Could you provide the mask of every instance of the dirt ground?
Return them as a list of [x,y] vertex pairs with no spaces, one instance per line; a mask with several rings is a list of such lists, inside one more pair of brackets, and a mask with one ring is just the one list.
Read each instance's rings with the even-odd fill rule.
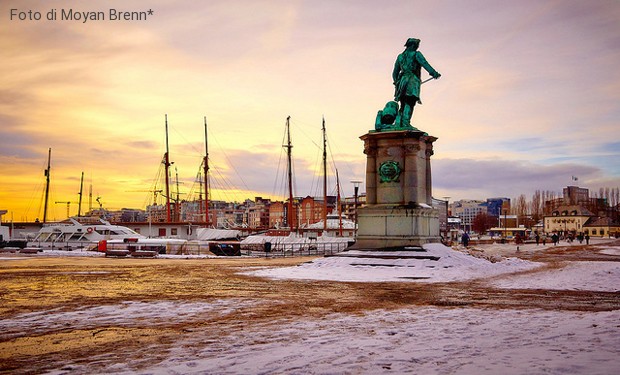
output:
[[[604,311],[620,309],[620,294],[612,292],[540,290],[509,290],[489,287],[487,282],[477,281],[426,284],[413,282],[389,283],[353,283],[326,281],[272,280],[238,274],[243,270],[259,267],[285,267],[309,261],[314,258],[257,259],[251,258],[227,259],[124,259],[81,257],[48,257],[37,256],[26,259],[0,261],[0,320],[8,319],[20,314],[45,311],[73,311],[89,307],[119,304],[128,301],[183,301],[206,302],[225,299],[245,299],[264,302],[242,306],[232,314],[214,314],[212,318],[198,321],[171,321],[152,327],[147,320],[137,321],[129,327],[106,324],[87,329],[75,329],[69,326],[51,328],[41,332],[0,332],[0,373],[37,373],[60,368],[70,359],[74,363],[88,363],[93,352],[108,353],[109,364],[129,357],[135,363],[152,361],[166,354],[146,353],[140,349],[154,344],[162,348],[171,347],[180,339],[196,330],[208,336],[204,340],[216,340],[219,336],[242,330],[250,325],[275,326],[302,317],[321,317],[334,313],[358,314],[375,309],[394,309],[417,305],[436,306],[466,306],[505,309],[527,309],[536,308],[553,310]],[[524,259],[546,263],[545,267],[526,272],[532,273],[562,267],[571,261],[620,261],[618,256],[600,256],[592,246],[559,247],[540,253],[511,253]],[[101,361],[100,368],[90,363],[91,369],[103,371],[107,361]]]

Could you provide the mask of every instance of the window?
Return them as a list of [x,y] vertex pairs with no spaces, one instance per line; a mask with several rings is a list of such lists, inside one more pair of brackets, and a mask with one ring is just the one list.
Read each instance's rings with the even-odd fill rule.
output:
[[177,234],[177,228],[171,228],[171,235],[176,236]]

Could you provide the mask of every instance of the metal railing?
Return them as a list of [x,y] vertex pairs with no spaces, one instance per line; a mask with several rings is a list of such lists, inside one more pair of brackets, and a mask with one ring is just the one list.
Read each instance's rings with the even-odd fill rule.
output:
[[[262,244],[241,245],[241,255],[260,257],[287,257],[333,255],[344,250],[351,244],[346,242],[335,242],[331,243],[273,243],[269,246]],[[131,250],[154,251],[160,254],[183,255],[212,255],[208,244],[188,243],[180,245],[161,245],[113,244],[107,243],[106,249],[113,250]],[[36,247],[47,250],[97,251],[98,244],[90,242],[40,242],[32,241],[28,243],[28,247]]]
[[310,244],[306,243],[301,243],[297,244],[293,243],[288,244],[282,243],[272,244],[270,249],[264,244],[242,245],[241,249],[242,255],[266,257],[287,257],[310,256],[333,255],[346,249],[350,245],[345,242],[337,242],[335,243],[314,243]]
[[56,241],[52,242],[46,241],[28,241],[28,247],[33,247],[40,248],[44,250],[68,250],[89,251],[95,249],[97,246],[97,244],[90,241],[83,241],[77,242],[73,241],[69,242],[65,241]]

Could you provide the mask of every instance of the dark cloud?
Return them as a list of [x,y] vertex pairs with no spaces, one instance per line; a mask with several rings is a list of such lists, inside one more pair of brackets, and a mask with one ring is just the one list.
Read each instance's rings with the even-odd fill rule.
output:
[[33,141],[36,137],[35,137],[27,132],[19,131],[19,120],[12,116],[0,114],[0,156],[5,157],[13,157],[22,160],[39,158],[41,154],[32,147]]
[[620,141],[613,141],[615,142],[603,143],[600,147],[602,152],[608,152],[615,153],[616,155],[620,154]]
[[578,177],[580,186],[596,179],[600,176],[601,170],[592,166],[576,164],[569,164],[543,165],[524,161],[504,160],[447,159],[438,159],[433,161],[433,186],[434,192],[440,191],[457,199],[482,199],[497,196],[515,197],[521,194],[530,195],[536,190],[544,190],[559,191],[562,187],[577,183],[571,179],[574,176]]

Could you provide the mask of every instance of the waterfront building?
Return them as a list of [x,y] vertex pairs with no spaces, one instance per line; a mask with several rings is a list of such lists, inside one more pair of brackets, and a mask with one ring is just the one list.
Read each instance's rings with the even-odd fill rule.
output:
[[487,212],[487,206],[486,202],[478,200],[458,200],[460,201],[455,201],[450,204],[450,211],[454,217],[458,217],[461,221],[461,225],[462,229],[468,232],[471,231],[472,226],[474,219],[478,214]]
[[549,233],[556,232],[565,234],[570,233],[576,234],[584,232],[585,223],[595,216],[592,212],[581,206],[577,205],[567,205],[565,206],[560,206],[552,211],[551,215],[544,217],[544,232]]

